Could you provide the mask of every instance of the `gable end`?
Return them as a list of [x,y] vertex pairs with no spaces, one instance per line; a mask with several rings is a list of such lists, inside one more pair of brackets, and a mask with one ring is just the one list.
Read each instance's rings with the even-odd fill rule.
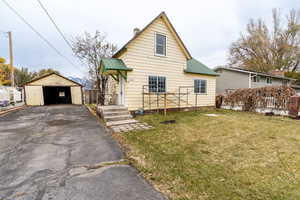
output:
[[191,59],[192,58],[189,52],[173,26],[165,13],[166,12],[162,12],[140,31],[130,40],[118,51],[113,55],[113,58],[117,58],[127,51],[127,48],[129,44],[137,38],[147,29],[157,20],[161,18],[163,20],[167,27],[174,37],[180,48],[184,54],[187,60]]

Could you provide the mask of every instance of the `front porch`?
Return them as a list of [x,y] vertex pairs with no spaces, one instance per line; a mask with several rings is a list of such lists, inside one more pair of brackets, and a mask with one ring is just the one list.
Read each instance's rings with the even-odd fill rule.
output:
[[97,108],[97,112],[99,116],[103,119],[107,127],[112,129],[115,132],[126,132],[135,130],[148,129],[153,128],[146,123],[142,123],[133,118],[129,111],[127,107],[120,105],[108,105],[106,106],[98,106]]
[[132,68],[127,67],[123,61],[124,60],[113,58],[105,58],[101,60],[100,67],[101,70],[100,70],[102,74],[112,77],[118,84],[117,98],[117,102],[115,102],[115,104],[120,105],[125,105],[125,84],[127,80],[127,72],[132,71]]

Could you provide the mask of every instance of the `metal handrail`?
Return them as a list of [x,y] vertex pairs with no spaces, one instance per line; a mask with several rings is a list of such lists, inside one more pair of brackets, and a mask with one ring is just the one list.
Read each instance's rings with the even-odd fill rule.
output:
[[[144,111],[146,106],[145,101],[145,96],[148,95],[148,106],[151,111],[151,105],[153,105],[156,101],[157,106],[157,110],[161,109],[160,108],[159,103],[160,100],[165,99],[165,100],[174,104],[180,109],[181,108],[181,104],[182,102],[186,104],[186,107],[193,106],[194,104],[190,103],[189,102],[189,95],[193,94],[194,95],[195,95],[195,106],[196,108],[198,105],[198,95],[200,94],[193,92],[194,86],[179,86],[178,88],[178,92],[171,92],[173,93],[165,92],[149,92],[149,85],[143,85],[142,88],[142,103],[143,109]],[[171,95],[177,100],[173,100],[171,99],[167,97]],[[152,97],[153,95],[157,95],[155,99],[151,99],[151,95]],[[185,91],[184,92],[181,90],[185,89]],[[182,98],[185,96],[186,96],[186,98]]]

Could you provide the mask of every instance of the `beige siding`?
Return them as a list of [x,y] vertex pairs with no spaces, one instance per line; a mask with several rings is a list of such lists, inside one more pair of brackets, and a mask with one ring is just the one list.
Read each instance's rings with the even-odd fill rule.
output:
[[43,92],[42,86],[25,86],[26,103],[28,105],[44,105]]
[[81,87],[79,86],[75,86],[71,87],[71,92],[72,104],[82,104],[82,94]]
[[[123,59],[127,66],[133,68],[133,71],[128,73],[128,80],[125,89],[125,102],[130,110],[134,110],[142,108],[142,85],[148,85],[148,76],[153,75],[166,76],[166,82],[167,92],[178,92],[179,86],[193,86],[194,82],[194,79],[203,79],[207,80],[207,94],[198,96],[198,106],[214,106],[216,81],[215,77],[193,74],[187,74],[182,71],[186,68],[186,62],[187,60],[183,52],[163,20],[159,18],[152,24],[138,37],[127,46],[127,51],[122,55],[119,58]],[[155,56],[155,33],[160,33],[167,36],[167,42],[166,57]],[[168,107],[176,107],[176,105],[168,101]],[[194,99],[196,98],[191,96],[189,97]]]
[[77,86],[77,84],[73,83],[73,82],[63,78],[57,75],[53,74],[51,75],[46,77],[33,82],[28,84],[29,85],[35,85],[52,86]]

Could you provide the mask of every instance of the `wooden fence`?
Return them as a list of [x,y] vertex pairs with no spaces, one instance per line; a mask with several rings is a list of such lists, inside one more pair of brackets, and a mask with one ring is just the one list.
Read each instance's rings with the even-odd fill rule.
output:
[[[96,104],[100,103],[98,101],[99,90],[95,89],[90,89],[92,90],[85,90],[84,93],[84,103],[87,104]],[[115,105],[117,100],[117,94],[112,94],[106,93],[104,99],[105,97],[104,105]]]

